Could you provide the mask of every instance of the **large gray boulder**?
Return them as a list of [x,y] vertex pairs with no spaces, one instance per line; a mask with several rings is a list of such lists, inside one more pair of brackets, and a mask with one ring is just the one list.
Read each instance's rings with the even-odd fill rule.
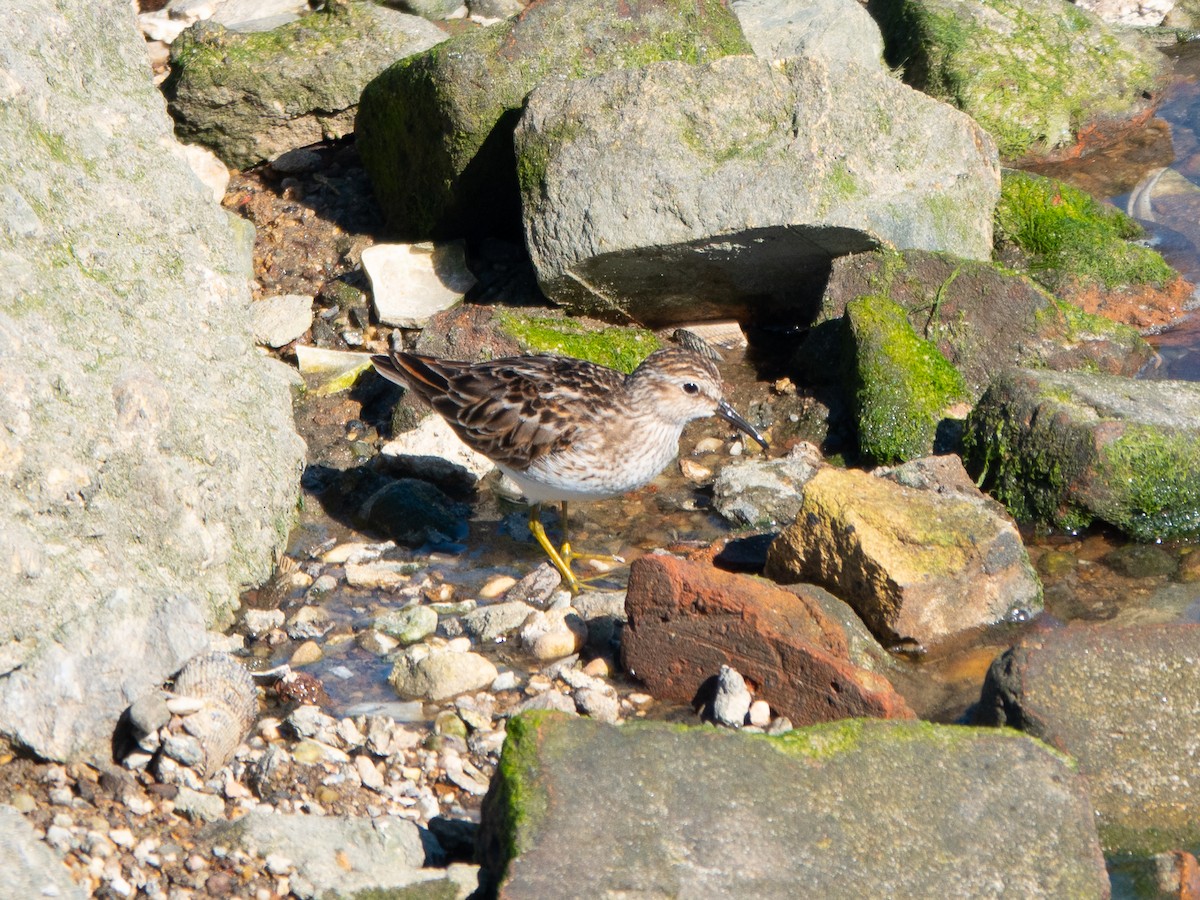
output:
[[489,28],[460,33],[437,47],[395,63],[363,90],[355,126],[357,146],[389,225],[404,238],[419,239],[519,230],[519,203],[512,151],[512,130],[530,90],[543,81],[586,77],[616,68],[635,67],[662,60],[705,62],[727,54],[751,52],[736,19],[724,3],[681,4],[667,0],[540,0],[515,17]]
[[264,34],[238,34],[209,22],[197,23],[171,44],[172,71],[164,87],[181,138],[210,147],[225,163],[241,169],[268,160],[286,151],[351,133],[362,87],[396,60],[426,49],[445,39],[447,35],[427,20],[359,0],[335,0],[325,9]]
[[266,578],[293,519],[304,447],[293,430],[287,383],[252,347],[249,322],[250,231],[215,204],[181,158],[126,0],[61,5],[48,0],[13,0],[0,35],[0,421],[0,558],[5,560],[0,593],[0,737],[47,757],[110,756],[112,729],[123,708],[207,645],[206,626],[228,622],[240,588]]
[[777,59],[796,56],[820,56],[832,62],[849,61],[865,67],[882,67],[884,46],[880,28],[857,0],[733,0],[730,5],[756,55],[764,59]]
[[805,57],[773,62],[733,56],[700,67],[668,63],[576,81],[547,81],[532,93],[515,135],[526,241],[544,293],[577,312],[608,315],[621,312],[649,325],[721,316],[808,315],[815,286],[837,256],[886,246],[941,250],[980,260],[991,256],[992,210],[999,195],[999,171],[992,141],[966,116],[909,88],[878,70]]
[[1148,541],[1200,536],[1200,385],[1191,382],[1138,380],[1083,372],[1055,372],[1020,369],[1001,374],[994,380],[967,419],[963,456],[973,474],[1021,521],[1048,523],[1066,529],[1081,529],[1097,519],[1108,523],[1135,538]]
[[484,864],[506,898],[635,896],[729,898],[981,897],[1002,894],[1025,898],[1108,897],[1108,881],[1085,789],[1064,757],[1015,732],[858,719],[805,728],[774,739],[650,721],[615,727],[553,713],[524,714],[510,721],[501,761],[483,809]]
[[1086,781],[1099,818],[1100,834],[1108,850],[1150,854],[1200,843],[1200,823],[1194,813],[1200,801],[1200,780],[1196,777],[1195,760],[1200,751],[1200,681],[1196,677],[1196,661],[1200,656],[1200,624],[1172,623],[1129,627],[1082,625],[1035,631],[997,659],[990,668],[979,705],[982,722],[1021,728],[1073,757]]

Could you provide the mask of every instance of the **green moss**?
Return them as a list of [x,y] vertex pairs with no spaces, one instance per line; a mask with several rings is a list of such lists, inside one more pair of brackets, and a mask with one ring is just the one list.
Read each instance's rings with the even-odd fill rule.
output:
[[903,309],[885,296],[866,296],[847,303],[846,313],[855,345],[856,361],[854,396],[858,419],[860,452],[872,460],[883,463],[907,460],[928,453],[932,447],[937,427],[947,406],[970,395],[961,373],[945,359],[934,343],[917,336]]
[[579,320],[550,317],[525,317],[506,312],[500,314],[500,326],[514,337],[526,351],[556,353],[583,359],[613,368],[626,373],[631,372],[648,355],[661,346],[652,332],[640,328],[613,326],[590,328]]
[[1118,438],[1100,449],[1097,467],[1100,482],[1121,487],[1120,492],[1099,499],[1096,511],[1098,515],[1139,540],[1150,541],[1168,538],[1200,538],[1200,443],[1195,430],[1184,432],[1129,425]]
[[530,711],[514,716],[508,720],[505,739],[493,783],[496,794],[489,805],[501,817],[497,830],[501,837],[501,862],[505,865],[526,849],[521,841],[534,832],[547,813],[547,798],[533,783],[538,766],[539,731],[547,718],[562,717],[561,713],[549,711]]
[[205,26],[184,30],[171,46],[172,73],[164,84],[164,91],[172,91],[184,70],[190,70],[189,77],[196,77],[196,73],[204,73],[203,82],[210,84],[221,84],[228,80],[231,69],[261,66],[272,56],[302,53],[320,53],[358,35],[361,19],[355,12],[352,4],[329,4],[326,10],[313,12],[299,20],[267,31],[250,33],[230,32],[217,26]]
[[1082,126],[1095,119],[1126,116],[1143,104],[1143,96],[1154,90],[1160,70],[1154,55],[1118,38],[1095,19],[1072,7],[1032,7],[1017,0],[993,0],[971,4],[926,0],[893,0],[873,5],[886,38],[888,63],[903,68],[908,83],[971,114],[994,138],[1002,157],[1010,159],[1073,142]]
[[1084,192],[1058,181],[1021,172],[1008,172],[1002,178],[1001,197],[995,211],[995,231],[997,244],[1011,243],[1028,254],[1033,276],[1053,289],[1066,277],[1085,285],[1100,285],[1109,289],[1124,285],[1164,285],[1177,275],[1157,252],[1128,242],[1143,233],[1139,225],[1119,210],[1103,205]]
[[860,193],[861,189],[857,181],[843,160],[837,160],[826,177],[825,186],[834,192],[839,199],[851,199]]
[[818,724],[796,729],[768,739],[776,749],[788,755],[820,760],[827,759],[855,749],[860,745],[866,719],[847,719],[834,722]]
[[[1081,413],[1064,392],[1042,390],[1035,381],[1017,372],[1001,376],[986,390],[967,419],[963,440],[963,459],[981,487],[993,494],[1019,522],[1056,526],[1071,533],[1088,526],[1094,518],[1089,511],[1070,498],[1072,488],[1094,462],[1096,450],[1088,430],[1073,423]],[[1027,422],[1016,419],[1017,410],[1035,409]]]
[[527,138],[518,149],[517,164],[518,181],[522,195],[528,201],[533,198],[540,197],[552,151],[574,140],[582,132],[582,126],[575,122],[561,122],[543,132],[538,133]]

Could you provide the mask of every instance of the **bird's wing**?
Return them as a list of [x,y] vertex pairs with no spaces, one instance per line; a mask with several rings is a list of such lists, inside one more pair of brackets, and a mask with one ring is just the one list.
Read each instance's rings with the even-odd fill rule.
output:
[[509,358],[474,364],[441,360],[404,353],[393,353],[390,357],[378,356],[371,358],[378,370],[387,378],[407,386],[429,402],[469,447],[516,471],[525,471],[534,460],[570,447],[576,439],[581,425],[591,424],[624,386],[625,377],[613,369],[573,359],[549,356]]

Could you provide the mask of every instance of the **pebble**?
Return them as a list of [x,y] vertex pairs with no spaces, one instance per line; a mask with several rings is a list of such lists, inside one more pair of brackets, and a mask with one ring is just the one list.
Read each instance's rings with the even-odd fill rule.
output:
[[486,600],[494,600],[516,585],[517,581],[514,577],[506,575],[501,575],[490,578],[478,592],[479,598]]
[[734,728],[740,728],[745,724],[751,701],[751,696],[747,688],[743,677],[734,668],[722,664],[717,677],[717,686],[712,708],[712,715],[716,722]]
[[274,348],[280,348],[300,338],[311,328],[313,319],[313,298],[305,295],[288,294],[265,298],[251,303],[251,317],[254,340],[259,344]]
[[491,684],[499,673],[492,662],[479,654],[467,651],[461,652],[444,649],[420,656],[406,651],[397,657],[389,680],[399,695],[407,699],[444,700],[465,692],[478,690]]
[[530,614],[522,625],[519,634],[522,645],[534,658],[543,661],[558,659],[575,653],[582,648],[587,638],[587,627],[572,608],[559,608],[547,612],[535,611]]
[[302,643],[294,652],[289,661],[289,665],[296,668],[310,665],[319,661],[323,658],[324,654],[320,645],[316,641],[308,640]]
[[771,713],[769,704],[763,700],[757,700],[750,704],[748,712],[748,719],[750,724],[756,727],[763,728],[767,727],[771,721]]
[[578,712],[602,722],[615,723],[619,717],[619,702],[614,694],[590,688],[585,688],[574,691],[573,699]]
[[714,474],[712,469],[685,457],[679,460],[679,466],[681,474],[690,481],[697,484],[701,484],[712,480]]
[[409,606],[398,610],[390,611],[376,618],[372,624],[372,628],[393,638],[402,645],[408,645],[416,643],[431,635],[436,629],[438,624],[438,613],[426,606]]
[[493,681],[489,689],[493,692],[501,692],[514,690],[520,685],[519,677],[515,671],[510,670],[499,674]]
[[289,620],[285,629],[288,636],[294,640],[316,639],[325,635],[333,628],[333,623],[329,612],[322,607],[308,605],[300,608]]
[[408,584],[418,567],[410,563],[382,561],[369,563],[347,563],[345,567],[346,582],[353,587],[369,589],[394,589]]
[[376,560],[384,553],[396,548],[395,542],[388,541],[381,543],[347,542],[338,544],[320,556],[321,560],[327,564],[338,565],[349,563],[364,563]]
[[545,562],[540,564],[508,590],[504,596],[506,601],[521,601],[538,608],[545,609],[554,593],[561,586],[562,576],[550,563]]
[[355,641],[360,647],[368,652],[381,656],[387,655],[396,649],[400,643],[397,639],[374,628],[370,628],[356,633]]
[[378,792],[382,791],[386,782],[384,776],[368,755],[359,755],[354,758],[354,764],[362,784],[369,789]]
[[224,818],[225,814],[225,803],[223,799],[210,793],[197,791],[187,787],[180,787],[174,801],[175,810],[191,820],[209,822]]
[[242,624],[250,638],[257,638],[275,629],[281,628],[285,621],[285,615],[282,610],[276,609],[267,610],[257,609],[245,609],[242,618]]
[[481,644],[491,643],[517,630],[534,611],[533,607],[522,601],[507,601],[480,607],[462,617],[462,625],[465,632]]

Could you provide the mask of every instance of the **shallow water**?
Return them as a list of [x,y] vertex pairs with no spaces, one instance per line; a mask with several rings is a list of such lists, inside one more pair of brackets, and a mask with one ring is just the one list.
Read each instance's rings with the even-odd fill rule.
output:
[[[1103,528],[1076,535],[1024,534],[1046,590],[1046,612],[1032,622],[983,630],[915,659],[905,658],[892,678],[918,715],[940,722],[967,720],[990,662],[1028,628],[1075,620],[1133,623],[1200,619],[1200,549],[1186,543],[1141,548]],[[1082,159],[1043,167],[1042,172],[1061,178],[1125,208],[1146,178],[1164,167],[1188,180],[1200,181],[1200,45],[1185,45],[1170,52],[1178,59],[1171,89],[1156,120],[1120,145]],[[575,547],[632,559],[652,549],[704,545],[729,532],[709,507],[706,492],[672,467],[650,487],[620,499],[571,507],[571,539]],[[544,559],[526,529],[526,508],[497,499],[484,484],[472,506],[469,533],[454,545],[388,553],[389,558],[411,558],[431,580],[451,585],[455,599],[476,597],[480,588],[498,573],[521,577]],[[332,700],[330,711],[339,715],[356,704],[396,700],[387,680],[390,663],[358,647],[351,635],[389,606],[404,603],[386,592],[349,588],[343,581],[321,605],[331,614],[335,628],[320,641],[326,657],[306,670],[322,679]],[[1174,194],[1151,198],[1156,221],[1145,221],[1149,239],[1184,276],[1200,282],[1200,216],[1189,214],[1190,197]],[[1200,380],[1200,313],[1152,339],[1162,361],[1144,377]],[[370,539],[328,518],[310,497],[288,552],[303,565],[337,541]],[[689,451],[702,436],[730,437],[721,422],[699,422],[686,432],[682,456],[714,469],[729,461],[726,452],[693,457]],[[501,644],[486,649],[499,665],[525,671],[537,668],[512,646]],[[263,666],[286,662],[295,644],[260,649]],[[595,581],[597,587],[621,588],[629,571],[623,567]],[[553,541],[560,540],[557,514],[547,511],[545,520]],[[649,715],[683,717],[688,712],[663,704]],[[303,590],[283,598],[286,613],[303,604]],[[747,380],[754,377],[748,368],[734,365]]]

